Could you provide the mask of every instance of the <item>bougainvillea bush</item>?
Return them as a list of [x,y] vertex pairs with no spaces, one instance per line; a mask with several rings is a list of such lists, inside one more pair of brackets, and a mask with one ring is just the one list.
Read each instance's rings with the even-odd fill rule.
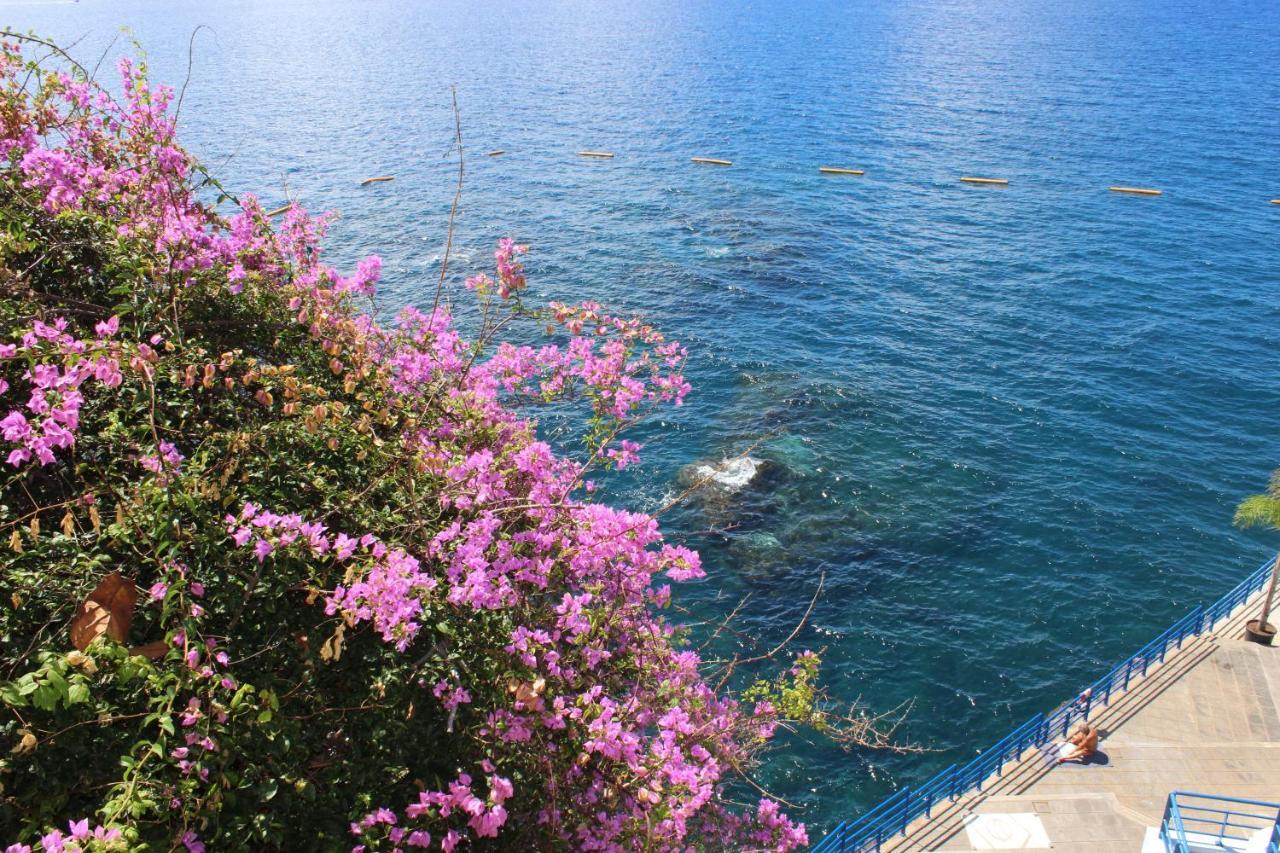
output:
[[[681,374],[685,351],[649,326],[590,305],[524,306],[523,247],[502,239],[493,269],[471,277],[453,296],[478,306],[465,334],[449,315],[450,294],[380,323],[369,306],[381,263],[371,256],[346,276],[321,260],[325,222],[294,206],[273,222],[252,197],[230,198],[176,142],[168,89],[148,85],[143,68],[122,61],[120,95],[111,96],[65,56],[55,68],[25,58],[16,38],[0,54],[0,684],[0,830],[10,850],[188,849],[794,849],[806,836],[771,800],[732,805],[729,795],[813,672],[811,655],[737,699],[709,683],[704,665],[665,616],[671,582],[701,576],[697,553],[665,542],[653,518],[592,501],[593,478],[637,458],[625,431],[655,407],[678,405],[689,389]],[[584,451],[566,456],[538,438],[537,411],[547,405],[579,412]],[[543,346],[501,343],[499,334],[518,319],[534,322]]]

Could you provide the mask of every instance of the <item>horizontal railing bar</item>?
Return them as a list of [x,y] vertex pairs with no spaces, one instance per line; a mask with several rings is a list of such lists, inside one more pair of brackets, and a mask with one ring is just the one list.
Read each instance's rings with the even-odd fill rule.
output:
[[[1242,829],[1253,830],[1273,824],[1275,819],[1268,819],[1254,815],[1240,815],[1228,813],[1217,818],[1200,817],[1184,814],[1184,820],[1207,824],[1236,827]],[[1257,823],[1239,823],[1231,821],[1231,817],[1240,818],[1257,819]]]
[[1175,801],[1187,797],[1250,805],[1260,806],[1270,808],[1280,808],[1280,804],[1264,801],[1202,793],[1177,790],[1171,793],[1171,796],[1175,798]]
[[[1190,811],[1220,815],[1235,815],[1243,817],[1251,817],[1266,820],[1269,822],[1274,819],[1274,815],[1269,816],[1257,814],[1250,812],[1226,809],[1218,809],[1202,806],[1197,806],[1179,803],[1179,808],[1185,812]],[[1208,818],[1197,818],[1206,820]]]

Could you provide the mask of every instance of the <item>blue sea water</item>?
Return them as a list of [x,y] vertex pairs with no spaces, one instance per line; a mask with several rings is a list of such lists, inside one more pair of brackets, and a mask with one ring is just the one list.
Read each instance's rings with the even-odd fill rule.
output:
[[[648,433],[643,467],[614,484],[608,499],[650,509],[677,491],[681,467],[746,451],[772,463],[755,485],[728,501],[697,501],[664,517],[667,530],[701,549],[711,576],[677,594],[698,619],[720,616],[749,594],[735,625],[743,652],[765,651],[792,631],[823,576],[825,589],[797,643],[823,651],[832,695],[879,709],[915,702],[902,736],[938,751],[907,757],[841,750],[812,736],[788,738],[757,776],[816,830],[997,740],[1009,726],[1068,697],[1198,602],[1214,598],[1262,561],[1275,538],[1232,531],[1231,510],[1280,460],[1275,421],[1280,408],[1280,205],[1280,62],[1280,6],[1273,0],[707,0],[488,2],[87,0],[77,3],[0,3],[3,23],[57,37],[91,65],[127,24],[149,55],[154,77],[181,84],[194,28],[194,61],[180,119],[186,141],[234,192],[256,191],[273,207],[289,192],[313,209],[337,209],[332,258],[346,267],[370,251],[387,260],[383,307],[431,301],[454,185],[450,85],[457,85],[467,172],[453,264],[459,276],[484,268],[497,235],[529,242],[533,295],[548,299],[592,298],[642,311],[690,347],[691,400]],[[1109,184],[1161,187],[1160,198],[1111,195]],[[819,176],[819,164],[865,168],[864,177]],[[964,174],[1009,178],[1007,188],[959,184]],[[689,156],[726,157],[733,168],[695,167]],[[581,148],[617,152],[612,161],[575,158]],[[358,187],[372,174],[395,174],[395,182]]]

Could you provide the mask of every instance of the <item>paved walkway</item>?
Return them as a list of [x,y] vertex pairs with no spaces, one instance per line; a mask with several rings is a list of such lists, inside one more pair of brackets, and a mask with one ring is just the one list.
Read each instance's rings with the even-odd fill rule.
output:
[[1168,793],[1178,789],[1280,803],[1280,648],[1262,647],[1242,640],[1244,620],[1255,615],[1261,599],[1257,595],[1214,633],[1196,638],[1092,719],[1104,732],[1097,764],[1056,766],[1033,748],[1000,779],[984,785],[985,790],[934,812],[932,820],[917,822],[882,849],[896,851],[1050,850],[1059,853],[1141,852],[1149,828],[1159,826]]

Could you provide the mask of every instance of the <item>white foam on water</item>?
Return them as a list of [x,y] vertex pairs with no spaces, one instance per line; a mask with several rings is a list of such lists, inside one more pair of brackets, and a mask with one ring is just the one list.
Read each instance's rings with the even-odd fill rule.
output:
[[714,466],[705,464],[697,466],[693,471],[699,480],[707,479],[727,491],[737,491],[749,484],[755,477],[761,465],[761,461],[749,456],[743,456],[730,460],[725,460]]

